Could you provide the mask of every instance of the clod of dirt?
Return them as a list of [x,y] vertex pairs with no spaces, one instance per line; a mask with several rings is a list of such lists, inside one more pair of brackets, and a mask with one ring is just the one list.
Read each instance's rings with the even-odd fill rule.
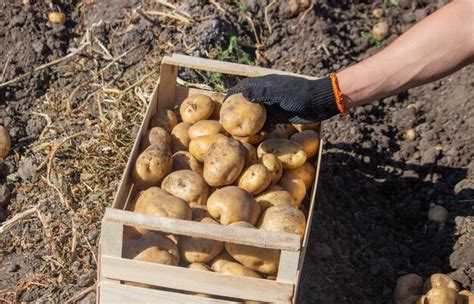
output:
[[36,164],[33,158],[27,158],[20,166],[18,169],[18,175],[25,181],[33,179],[36,175]]
[[389,27],[387,22],[385,21],[381,21],[374,25],[374,26],[372,29],[372,35],[373,35],[375,39],[380,41],[384,39],[388,36],[389,31]]
[[433,222],[440,223],[444,223],[447,219],[448,215],[448,211],[442,206],[438,205],[431,205],[428,214],[428,219]]
[[10,199],[10,193],[11,195],[9,188],[5,185],[0,185],[0,206],[3,206],[8,204]]
[[48,18],[50,22],[58,24],[64,24],[65,22],[65,16],[63,13],[59,12],[52,12],[48,14]]

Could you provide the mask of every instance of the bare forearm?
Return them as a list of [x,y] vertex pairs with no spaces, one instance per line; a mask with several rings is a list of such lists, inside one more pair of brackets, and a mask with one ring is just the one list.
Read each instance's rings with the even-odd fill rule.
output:
[[350,108],[371,102],[384,97],[440,78],[458,69],[474,60],[474,0],[460,0],[448,4],[416,25],[379,53],[355,65],[340,71],[337,75],[341,91],[344,95],[344,100],[346,107]]

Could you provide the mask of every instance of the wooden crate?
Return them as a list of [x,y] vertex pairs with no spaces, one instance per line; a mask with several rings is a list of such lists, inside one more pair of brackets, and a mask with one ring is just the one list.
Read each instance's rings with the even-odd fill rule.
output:
[[[140,152],[140,143],[148,128],[151,117],[158,109],[172,109],[189,95],[198,93],[212,95],[217,93],[177,85],[177,75],[178,67],[184,67],[241,76],[260,76],[268,74],[292,74],[288,72],[179,55],[163,58],[159,82],[154,91],[125,170],[112,208],[107,208],[103,219],[99,250],[99,263],[97,299],[101,303],[240,303],[245,300],[250,300],[274,303],[294,303],[297,292],[311,226],[322,151],[322,142],[316,162],[316,178],[310,193],[306,230],[302,241],[297,234],[271,232],[247,228],[203,224],[199,222],[180,220],[134,213],[126,210],[136,193],[131,178],[134,164]],[[254,246],[281,250],[280,264],[276,280],[249,278],[213,272],[208,272],[173,266],[131,260],[122,258],[122,249],[124,226],[135,226],[168,233],[198,237]],[[123,281],[152,285],[159,288],[149,288],[124,285]],[[193,295],[193,293],[211,294],[217,298],[209,298]]]

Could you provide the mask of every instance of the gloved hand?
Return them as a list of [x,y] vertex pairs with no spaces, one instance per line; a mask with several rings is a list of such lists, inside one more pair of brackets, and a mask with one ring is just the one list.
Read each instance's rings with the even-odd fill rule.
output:
[[227,96],[240,93],[250,101],[260,103],[266,105],[268,116],[276,123],[294,123],[301,124],[318,122],[329,118],[337,114],[346,112],[335,74],[320,79],[310,80],[304,78],[292,76],[271,74],[264,76],[247,78],[242,80],[235,86],[228,90]]

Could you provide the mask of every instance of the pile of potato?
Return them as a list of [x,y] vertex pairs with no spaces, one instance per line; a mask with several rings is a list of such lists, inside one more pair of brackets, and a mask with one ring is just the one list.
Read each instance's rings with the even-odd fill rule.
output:
[[474,304],[474,294],[466,290],[461,291],[457,283],[448,276],[444,274],[432,274],[424,283],[421,277],[415,274],[408,274],[398,278],[394,294],[394,303],[397,304]]
[[[319,147],[318,125],[279,125],[269,132],[262,129],[266,119],[265,107],[247,100],[240,94],[229,96],[224,103],[223,96],[215,94],[212,98],[206,95],[193,95],[185,99],[179,107],[179,116],[172,110],[161,110],[152,117],[149,129],[141,143],[142,153],[138,156],[133,173],[134,185],[141,191],[129,209],[135,212],[171,218],[196,221],[208,225],[224,225],[271,231],[294,233],[303,238],[306,224],[306,215],[300,208],[314,181],[315,175],[314,159]],[[259,278],[274,278],[278,270],[280,251],[193,237],[163,234],[140,228],[127,227],[125,232],[124,253],[125,258],[171,265],[180,265],[195,269]]]

